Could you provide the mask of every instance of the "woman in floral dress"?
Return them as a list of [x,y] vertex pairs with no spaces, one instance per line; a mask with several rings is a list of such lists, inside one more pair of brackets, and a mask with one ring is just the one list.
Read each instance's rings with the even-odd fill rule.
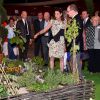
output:
[[50,68],[53,69],[54,67],[54,60],[55,58],[59,58],[60,60],[60,68],[63,73],[64,65],[64,58],[65,46],[65,42],[64,33],[65,25],[62,19],[62,13],[61,9],[57,9],[56,11],[55,9],[55,20],[51,20],[47,26],[48,27],[46,27],[35,35],[34,38],[38,38],[36,37],[42,34],[46,34],[44,33],[49,30],[51,27],[52,34],[52,38],[48,44],[49,50],[50,64]]

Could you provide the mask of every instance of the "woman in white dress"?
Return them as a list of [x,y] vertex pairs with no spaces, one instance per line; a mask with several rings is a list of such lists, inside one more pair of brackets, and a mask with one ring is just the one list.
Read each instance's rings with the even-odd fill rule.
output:
[[35,35],[34,38],[37,38],[39,35],[44,34],[45,34],[46,30],[47,32],[51,27],[52,34],[52,38],[48,44],[49,50],[50,64],[50,68],[53,69],[54,67],[54,60],[55,58],[59,58],[60,60],[60,68],[63,73],[64,67],[64,59],[65,45],[64,31],[65,27],[64,21],[62,19],[62,13],[61,9],[57,9],[56,11],[55,9],[55,20],[52,20],[48,23],[47,27],[46,27]]

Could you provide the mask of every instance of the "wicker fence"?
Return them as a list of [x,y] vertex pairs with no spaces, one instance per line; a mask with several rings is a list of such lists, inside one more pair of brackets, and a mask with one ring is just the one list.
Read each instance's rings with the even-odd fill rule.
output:
[[26,94],[21,95],[13,97],[6,98],[3,100],[90,100],[90,98],[94,98],[94,83],[91,81],[85,81],[81,83],[76,85],[70,86],[65,86],[62,88],[54,90],[49,92],[45,92],[39,93],[33,92]]

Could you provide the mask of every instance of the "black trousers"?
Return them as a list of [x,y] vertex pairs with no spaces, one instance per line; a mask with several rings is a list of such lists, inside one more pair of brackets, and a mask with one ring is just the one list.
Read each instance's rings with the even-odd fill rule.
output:
[[94,72],[100,72],[100,49],[90,49],[88,50],[89,56],[89,62],[88,60],[89,64],[88,69],[90,72],[96,73]]
[[49,49],[47,45],[47,44],[49,41],[49,36],[42,36],[42,45],[43,53],[43,57],[46,65],[47,64],[49,63]]
[[94,72],[100,72],[100,49],[94,49],[94,66],[95,64],[94,68]]
[[24,45],[24,50],[23,52],[20,48],[19,51],[19,59],[25,61],[23,60],[27,59],[27,56],[29,45],[30,38],[28,34],[26,37],[26,43]]
[[[41,37],[38,38],[35,40],[35,42],[34,42],[34,56],[36,57],[36,56],[40,56],[40,55],[43,57],[43,50],[42,49]],[[40,55],[39,54],[40,54]]]
[[88,63],[88,68],[89,72],[94,72],[95,64],[94,59],[95,61],[95,50],[93,49],[89,49],[88,52],[89,56]]

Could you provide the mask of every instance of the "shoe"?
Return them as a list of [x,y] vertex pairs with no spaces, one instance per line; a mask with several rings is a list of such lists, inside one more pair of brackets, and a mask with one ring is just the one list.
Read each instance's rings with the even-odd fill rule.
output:
[[49,65],[47,64],[42,65],[45,67]]

